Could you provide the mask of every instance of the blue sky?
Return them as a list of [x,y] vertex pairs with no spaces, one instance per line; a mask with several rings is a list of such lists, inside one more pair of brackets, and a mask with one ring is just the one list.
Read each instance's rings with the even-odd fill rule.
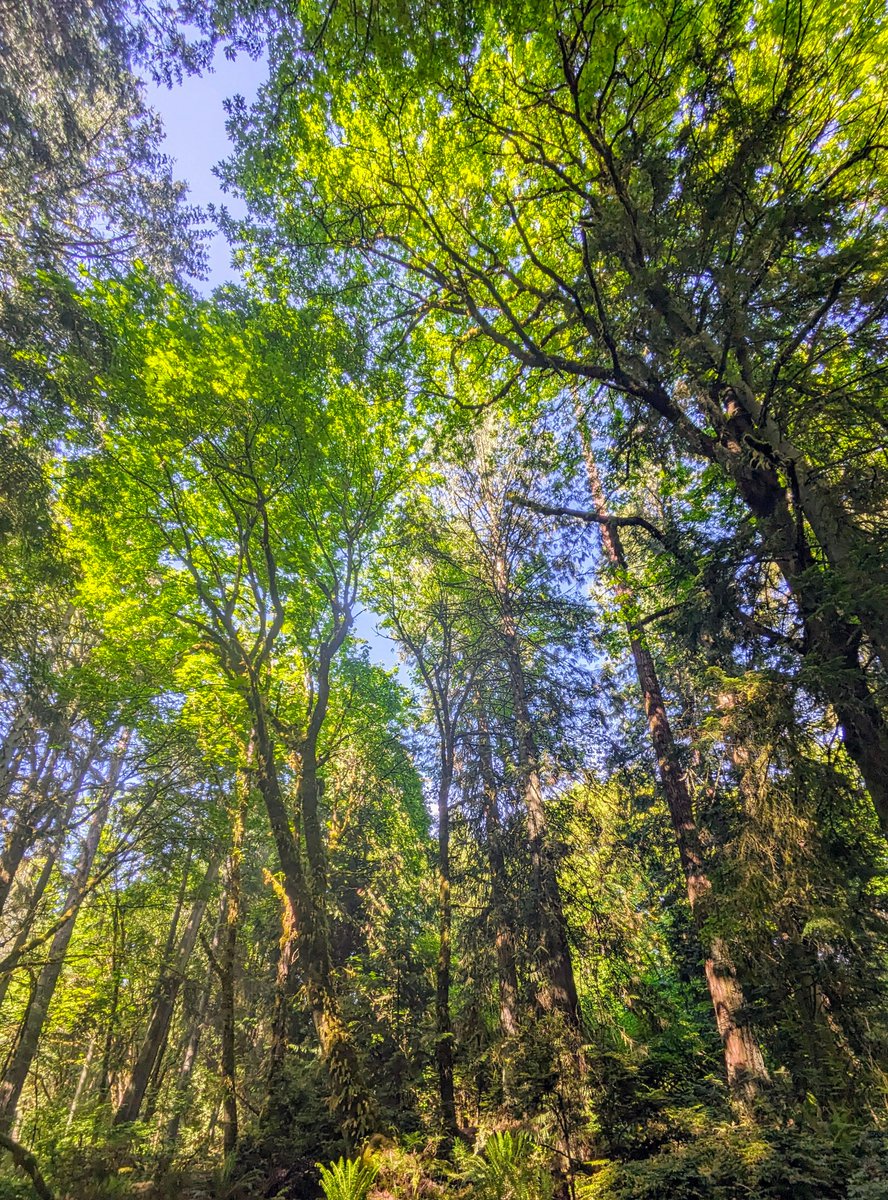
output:
[[[186,77],[182,84],[170,88],[152,83],[146,85],[148,102],[161,116],[166,133],[164,151],[175,160],[175,175],[189,184],[192,202],[202,207],[225,204],[234,214],[243,214],[243,205],[236,199],[224,194],[213,171],[214,166],[228,155],[230,147],[225,128],[224,99],[239,94],[251,102],[265,76],[267,66],[263,60],[253,61],[243,53],[231,62],[219,51],[215,59],[213,71],[200,76]],[[207,291],[237,275],[231,266],[229,249],[221,235],[216,233],[210,248],[210,270],[208,281],[195,281],[200,290]]]

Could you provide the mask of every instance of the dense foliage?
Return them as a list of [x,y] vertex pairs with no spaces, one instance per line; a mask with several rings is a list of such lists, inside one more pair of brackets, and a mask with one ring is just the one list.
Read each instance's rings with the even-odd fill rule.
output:
[[[888,242],[888,25],[882,5],[815,0],[376,3],[0,0],[0,817],[0,1197],[326,1196],[328,1200],[552,1200],[872,1200],[888,1195]],[[225,185],[247,203],[244,220],[221,217],[243,282],[201,295],[202,221],[160,150],[161,125],[144,103],[140,72],[169,81],[209,68],[218,47],[252,55],[268,74],[254,105],[231,103]]]

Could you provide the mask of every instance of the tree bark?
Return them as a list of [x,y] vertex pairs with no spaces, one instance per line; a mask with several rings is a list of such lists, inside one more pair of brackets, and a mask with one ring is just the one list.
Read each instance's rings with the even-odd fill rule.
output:
[[[756,518],[766,527],[770,514],[791,496],[793,505],[804,518],[832,573],[842,583],[840,606],[847,611],[839,620],[850,628],[859,623],[886,671],[888,667],[888,572],[884,547],[857,528],[830,485],[819,480],[802,453],[782,432],[772,414],[767,412],[748,388],[738,381],[735,389],[729,391],[723,408],[724,420],[722,446],[731,454],[733,471],[742,495]],[[779,478],[778,466],[786,476],[790,487],[784,487]],[[800,532],[798,517],[789,516],[798,537]]]
[[282,931],[277,969],[266,1087],[262,1124],[267,1124],[268,1117],[276,1105],[288,1046],[293,1037],[295,1021],[294,1007],[299,988],[297,966],[295,919],[287,893],[281,889],[282,919]]
[[[29,938],[43,897],[50,881],[57,858],[57,849],[53,846],[48,852],[21,923],[11,947],[11,954],[18,956]],[[14,973],[14,968],[0,973],[0,1012],[2,1009],[6,995]]]
[[0,852],[0,916],[2,916],[7,901],[11,893],[17,872],[25,853],[34,840],[35,834],[28,814],[17,815]]
[[97,1034],[94,1033],[91,1038],[78,1077],[78,1081],[72,1096],[65,1127],[66,1133],[71,1127],[82,1095],[85,1087],[96,1048]]
[[[718,434],[715,439],[704,433],[674,404],[664,386],[656,381],[638,382],[634,390],[656,414],[667,419],[690,451],[718,465],[734,483],[763,532],[806,621],[816,613],[827,628],[809,630],[825,664],[842,664],[844,655],[834,652],[849,643],[849,633],[863,629],[884,668],[888,669],[888,573],[884,549],[854,526],[841,501],[780,427],[772,404],[759,398],[753,385],[748,346],[727,343],[721,350],[676,306],[669,287],[662,282],[646,288],[651,308],[662,318],[673,346],[694,371],[698,393]],[[844,657],[853,722],[860,707],[866,710],[871,732],[884,728],[884,720],[857,656],[853,668],[848,656]],[[886,768],[878,769],[878,761],[858,758],[857,745],[847,745],[869,786],[883,794]],[[843,725],[842,709],[845,681],[823,668],[822,687]],[[726,384],[718,361],[722,353],[734,353],[740,371]],[[804,528],[806,521],[829,567],[827,571],[815,564]]]
[[19,709],[12,721],[3,742],[0,752],[0,805],[4,805],[18,776],[27,747],[26,738],[33,721],[29,705],[26,701]]
[[[718,431],[718,439],[705,437],[670,403],[663,388],[651,392],[647,403],[673,425],[690,450],[717,464],[735,485],[763,535],[763,539],[796,602],[806,633],[805,659],[811,688],[832,707],[842,730],[845,747],[861,773],[885,836],[888,832],[888,722],[861,663],[859,650],[864,631],[884,666],[888,660],[888,613],[871,592],[888,590],[884,559],[852,524],[828,489],[817,484],[802,454],[787,441],[745,384],[709,395],[704,381],[700,390]],[[806,521],[827,563],[817,561],[808,540]]]
[[249,803],[254,768],[255,748],[252,740],[248,746],[245,765],[238,770],[235,785],[235,802],[232,812],[232,840],[226,871],[225,910],[220,953],[220,990],[221,1026],[220,1031],[223,1096],[223,1148],[226,1158],[235,1151],[238,1140],[238,1116],[236,1086],[236,1045],[235,978],[238,932],[241,909],[241,882],[243,845],[246,815]]
[[539,756],[528,703],[526,682],[513,610],[506,563],[498,551],[495,567],[495,586],[499,598],[501,630],[506,657],[515,722],[522,794],[525,807],[530,850],[533,893],[535,897],[540,966],[545,983],[540,993],[540,1002],[544,1010],[561,1013],[571,1027],[579,1031],[581,1020],[566,923],[557,875],[556,860],[549,837],[539,769]]
[[36,1159],[32,1153],[6,1133],[0,1131],[0,1148],[6,1149],[10,1154],[16,1167],[25,1172],[31,1179],[36,1193],[41,1200],[54,1200],[54,1195],[47,1184],[41,1172]]
[[306,991],[331,1083],[334,1104],[342,1116],[342,1127],[347,1137],[356,1141],[371,1132],[375,1117],[375,1110],[362,1077],[359,1058],[350,1033],[342,1018],[338,998],[334,989],[326,894],[326,854],[322,839],[318,807],[320,794],[317,767],[317,734],[310,730],[302,749],[301,772],[298,791],[308,869],[310,901],[303,920],[297,910],[297,946]]
[[738,473],[738,487],[758,521],[767,544],[798,605],[806,633],[805,662],[811,687],[830,705],[838,718],[847,752],[858,767],[873,804],[883,832],[888,838],[888,722],[874,695],[860,660],[861,628],[846,617],[838,607],[829,582],[813,554],[776,473],[762,469]]
[[8,1131],[14,1121],[20,1095],[36,1053],[47,1014],[60,976],[83,896],[97,852],[102,832],[108,817],[113,797],[117,789],[123,764],[127,740],[126,735],[111,757],[108,778],[84,840],[75,874],[66,896],[64,912],[71,913],[56,932],[50,944],[48,960],[38,976],[17,1047],[0,1086],[0,1131]]
[[341,1015],[332,977],[332,965],[326,911],[326,874],[318,809],[318,784],[315,735],[302,743],[298,797],[309,871],[304,871],[277,773],[275,750],[264,709],[264,698],[254,694],[253,709],[258,787],[264,801],[281,866],[303,984],[331,1085],[332,1100],[346,1138],[359,1139],[370,1130],[374,1112],[363,1080],[356,1049]]
[[[67,830],[86,777],[95,757],[96,745],[92,744],[89,749],[69,790],[68,803],[58,822],[53,842],[47,852],[45,860],[12,945],[10,955],[15,962],[29,938],[43,897],[50,881],[58,856],[60,846]],[[0,1009],[1,1011],[13,975],[14,968],[0,973]]]
[[450,1146],[458,1134],[454,1086],[454,1046],[450,1007],[452,944],[452,908],[450,866],[450,798],[453,776],[453,757],[451,747],[442,743],[437,807],[438,823],[438,907],[439,943],[436,964],[436,1035],[435,1050],[442,1123],[446,1141]]
[[195,947],[207,905],[219,871],[221,855],[213,855],[192,905],[187,922],[172,960],[162,973],[145,1037],[123,1097],[114,1115],[113,1125],[128,1124],[138,1119],[147,1088],[161,1050],[167,1036],[177,997],[189,961]]
[[[643,632],[627,620],[627,630],[652,743],[685,879],[690,910],[704,950],[704,972],[723,1048],[728,1083],[734,1093],[749,1101],[769,1077],[760,1048],[744,1017],[745,997],[725,939],[707,936],[705,921],[714,901],[711,883],[705,865],[691,797],[671,728],[654,660]],[[605,555],[617,574],[614,591],[621,602],[631,601],[633,595],[627,580],[627,561],[617,526],[607,521],[600,526]],[[586,432],[581,422],[579,429],[589,483],[598,516],[606,518],[608,514],[602,484]]]
[[490,872],[496,932],[495,938],[499,991],[500,1024],[504,1038],[514,1037],[518,1031],[518,985],[514,929],[514,914],[508,901],[509,887],[502,842],[502,830],[498,804],[498,792],[494,770],[490,734],[484,716],[479,712],[477,721],[479,737],[478,754],[482,789],[486,847]]
[[[167,1167],[172,1159],[178,1139],[180,1124],[187,1105],[191,1081],[208,1015],[213,988],[213,975],[210,971],[205,979],[195,1013],[185,1039],[172,1099],[172,1109],[163,1137],[162,1164]],[[217,925],[208,951],[212,962],[222,938],[228,904],[228,895],[223,893]]]
[[96,1093],[101,1103],[110,1097],[111,1077],[111,1063],[119,1002],[121,979],[120,961],[123,949],[123,928],[122,924],[119,893],[115,889],[112,924],[111,968],[112,984],[111,999],[107,1016],[107,1023]]
[[24,794],[19,799],[22,806],[15,815],[0,855],[0,915],[2,915],[13,888],[17,873],[25,854],[45,831],[40,829],[41,824],[51,811],[55,797],[50,793],[51,779],[58,756],[54,748],[47,747],[24,790]]

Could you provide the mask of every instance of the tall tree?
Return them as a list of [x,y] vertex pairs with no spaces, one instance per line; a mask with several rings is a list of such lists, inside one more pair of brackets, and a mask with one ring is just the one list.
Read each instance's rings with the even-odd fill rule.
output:
[[[465,612],[461,612],[452,575],[449,580],[445,561],[435,561],[434,549],[423,554],[423,539],[435,540],[433,530],[420,524],[414,535],[417,543],[396,559],[394,571],[378,590],[380,608],[415,670],[431,709],[437,742],[437,782],[439,942],[436,989],[436,1055],[442,1122],[446,1138],[452,1141],[458,1132],[454,1087],[453,1032],[450,1005],[453,942],[450,847],[450,821],[457,748],[479,663],[478,647],[472,643]],[[410,596],[403,595],[403,584],[410,580]]]
[[[468,365],[480,357],[505,391],[529,372],[550,372],[601,385],[598,412],[616,406],[711,467],[743,501],[766,554],[782,575],[806,631],[802,649],[812,688],[831,705],[884,828],[888,830],[888,731],[868,647],[884,666],[887,604],[883,514],[885,483],[879,398],[885,377],[883,272],[885,245],[880,198],[885,176],[885,101],[878,61],[885,32],[877,6],[865,4],[851,25],[834,5],[777,0],[762,7],[561,5],[495,13],[482,4],[422,13],[408,27],[398,6],[375,6],[369,16],[269,25],[272,83],[254,110],[237,121],[242,151],[229,170],[276,241],[298,264],[301,246],[320,237],[344,254],[376,257],[393,316],[405,307],[413,320],[432,314],[458,325],[457,354]],[[250,152],[255,136],[266,146],[262,159]],[[388,41],[411,47],[408,55],[392,54]],[[857,467],[865,463],[870,483],[862,489]]]
[[128,738],[125,733],[110,758],[107,778],[102,784],[80,853],[76,868],[65,897],[62,918],[50,943],[48,960],[36,979],[16,1048],[0,1085],[0,1126],[7,1132],[13,1123],[20,1095],[37,1050],[39,1041],[60,976],[79,910],[85,896],[89,879],[115,794],[120,784]]
[[769,1078],[760,1047],[748,1025],[743,990],[728,946],[722,934],[711,935],[706,928],[718,903],[704,857],[691,794],[681,756],[673,734],[656,665],[642,625],[634,613],[638,607],[619,527],[651,525],[642,517],[620,517],[608,507],[590,436],[580,409],[578,431],[594,506],[591,512],[529,503],[532,508],[556,516],[573,516],[600,527],[602,548],[612,571],[615,596],[623,609],[628,638],[649,732],[687,886],[688,902],[704,948],[704,972],[724,1050],[727,1079],[735,1093],[749,1101]]
[[[121,476],[131,480],[130,503],[138,509],[149,495],[159,508],[145,547],[157,571],[170,555],[175,565],[166,569],[166,587],[184,603],[183,626],[194,629],[243,705],[255,745],[257,782],[277,849],[306,992],[345,1132],[359,1135],[373,1119],[358,1055],[339,1009],[330,946],[326,853],[322,809],[323,730],[330,706],[333,665],[351,631],[362,563],[387,503],[400,483],[399,453],[390,440],[397,429],[397,398],[379,390],[371,403],[346,376],[346,366],[357,372],[360,362],[346,362],[342,343],[324,335],[313,314],[254,309],[254,322],[245,326],[238,312],[192,307],[183,297],[161,301],[150,326],[125,290],[110,293],[120,312],[119,334],[128,344],[137,383],[129,414],[141,413],[141,424],[124,423],[96,478],[98,487],[116,486]],[[303,682],[296,686],[292,672],[281,696],[277,663],[300,662]],[[291,823],[282,771],[291,777],[297,801],[298,836]],[[190,367],[183,377],[175,368],[185,355]],[[192,413],[190,429],[182,421],[183,403]],[[144,370],[154,360],[161,369],[151,377]]]

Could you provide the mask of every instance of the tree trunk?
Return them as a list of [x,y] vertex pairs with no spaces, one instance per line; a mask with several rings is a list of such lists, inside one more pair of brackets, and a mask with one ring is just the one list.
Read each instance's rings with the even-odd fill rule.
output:
[[76,920],[114,794],[118,786],[126,748],[126,736],[111,757],[108,778],[85,837],[76,871],[66,896],[64,912],[71,914],[56,932],[50,944],[48,960],[38,976],[17,1047],[0,1086],[0,1129],[8,1132],[14,1120],[20,1095],[35,1055],[46,1018],[61,972]]
[[371,1131],[375,1113],[362,1077],[358,1056],[348,1029],[343,1021],[333,983],[330,944],[326,910],[326,864],[318,809],[319,783],[317,771],[316,744],[320,723],[313,718],[313,726],[300,749],[301,762],[298,795],[308,869],[304,871],[278,777],[274,745],[265,714],[264,698],[254,690],[250,697],[254,720],[258,786],[266,807],[281,866],[303,984],[330,1081],[332,1102],[346,1138],[358,1140]]
[[[782,433],[776,420],[741,386],[728,398],[723,443],[740,465],[736,473],[742,493],[758,519],[767,518],[766,510],[773,502],[766,498],[780,490],[786,498],[775,468],[779,463],[789,480],[794,503],[804,517],[832,572],[841,579],[841,606],[848,610],[842,621],[850,628],[859,622],[884,669],[888,671],[888,566],[883,545],[856,526],[832,488],[809,465],[802,454]],[[749,448],[760,465],[750,464]],[[767,461],[763,461],[763,444],[767,446]]]
[[[53,847],[48,852],[21,923],[11,947],[11,953],[17,958],[30,936],[41,902],[53,873],[57,857],[57,848]],[[0,973],[0,1010],[1,1012],[15,968]]]
[[518,985],[514,929],[514,913],[509,902],[509,887],[502,841],[502,830],[498,805],[498,796],[489,731],[483,715],[478,713],[479,744],[478,749],[480,773],[482,786],[486,845],[493,897],[500,1008],[500,1026],[505,1038],[514,1037],[518,1031]]
[[794,518],[783,489],[777,483],[764,500],[760,488],[746,487],[746,498],[751,507],[757,505],[760,524],[777,563],[798,604],[806,632],[805,663],[809,684],[833,709],[840,724],[846,749],[858,768],[874,805],[883,833],[888,837],[888,723],[871,689],[867,676],[860,662],[861,629],[839,611],[826,580]]
[[[745,999],[728,947],[721,937],[708,938],[705,929],[706,915],[713,905],[712,885],[706,871],[691,797],[671,728],[653,657],[643,634],[628,620],[627,629],[650,735],[685,878],[690,909],[704,950],[704,972],[723,1046],[727,1078],[732,1091],[749,1100],[769,1078],[761,1050],[744,1017]],[[614,591],[621,602],[632,601],[632,592],[626,580],[627,562],[617,525],[605,523],[600,528],[605,555],[618,575]],[[583,424],[579,428],[590,488],[598,515],[605,519],[608,514],[601,481]]]
[[154,1066],[146,1088],[141,1110],[141,1119],[147,1124],[152,1122],[156,1112],[168,1066],[168,1053],[170,1033],[170,1024],[168,1024],[156,1056]]
[[121,979],[120,961],[123,950],[123,936],[119,894],[115,889],[112,922],[111,968],[112,984],[111,999],[108,1012],[104,1043],[96,1093],[101,1103],[110,1097],[111,1075],[111,1063],[119,1002]]
[[282,932],[278,961],[265,1099],[261,1124],[267,1124],[269,1115],[276,1108],[287,1048],[293,1037],[295,1021],[294,1009],[299,988],[297,964],[295,920],[288,896],[283,890],[280,897],[282,906]]
[[[814,483],[799,453],[782,442],[767,420],[755,424],[741,400],[733,396],[721,413],[721,437],[713,454],[734,482],[762,532],[765,543],[797,603],[806,633],[805,662],[808,686],[832,707],[840,724],[847,753],[857,765],[872,800],[883,832],[888,837],[888,724],[860,660],[859,648],[864,629],[877,653],[887,659],[886,616],[878,604],[864,600],[872,592],[872,580],[861,578],[862,563],[852,569],[863,539],[858,535],[856,548],[849,543],[849,521]],[[806,519],[829,564],[826,570],[815,557],[807,540]],[[783,463],[792,486],[782,481],[777,462]],[[767,459],[760,452],[763,437],[772,446]],[[872,571],[884,576],[884,566],[873,562]]]
[[24,790],[24,794],[19,799],[21,806],[15,816],[0,855],[0,916],[4,910],[11,893],[17,873],[25,854],[45,831],[39,827],[51,811],[55,797],[49,792],[58,755],[54,748],[47,747]]
[[439,944],[436,965],[436,1039],[435,1047],[442,1123],[447,1145],[451,1145],[458,1133],[455,1103],[453,1053],[454,1048],[450,1009],[451,963],[452,953],[452,908],[450,870],[450,795],[453,777],[453,762],[452,749],[442,744],[438,798],[438,898]]
[[28,813],[17,815],[4,843],[0,858],[0,916],[2,916],[7,901],[10,895],[17,872],[25,853],[31,845],[35,835]]
[[[888,670],[888,569],[883,546],[854,525],[833,488],[787,437],[768,402],[763,403],[755,393],[745,368],[727,384],[719,368],[714,384],[712,346],[673,308],[667,287],[647,287],[648,300],[669,327],[685,361],[694,363],[698,393],[718,434],[717,440],[704,435],[672,402],[662,383],[647,387],[646,403],[672,425],[689,450],[717,464],[736,485],[763,533],[806,620],[816,613],[829,629],[809,630],[824,665],[820,686],[844,726],[843,695],[849,683],[852,722],[864,719],[873,731],[884,730],[884,720],[857,656],[854,665],[837,650],[851,643],[850,633],[863,629],[884,669]],[[883,823],[885,772],[876,756],[858,756],[864,745],[846,742],[870,789],[877,787],[873,799]],[[828,565],[828,571],[815,563],[804,527],[806,521]],[[846,679],[831,674],[844,660]],[[862,705],[868,716],[861,718],[858,711]]]
[[242,860],[246,814],[248,809],[254,768],[255,748],[252,740],[247,750],[246,763],[237,773],[235,788],[235,803],[232,813],[232,841],[226,872],[225,910],[220,955],[221,1061],[223,1093],[223,1150],[226,1157],[235,1151],[238,1140],[238,1116],[236,1086],[236,1044],[235,979],[238,929],[240,920]]
[[172,917],[168,926],[167,935],[160,958],[158,977],[151,998],[152,1005],[160,992],[168,966],[172,963],[176,944],[176,939],[183,909],[186,901],[191,874],[192,858],[192,851],[189,847],[183,869]]
[[[671,401],[663,385],[653,385],[645,399],[651,409],[670,423],[689,451],[716,464],[736,486],[761,532],[765,544],[793,595],[805,626],[807,685],[832,707],[840,725],[846,750],[857,766],[873,802],[883,833],[888,836],[888,722],[860,660],[859,649],[863,631],[885,667],[888,657],[888,614],[883,596],[888,592],[884,555],[852,523],[828,488],[820,485],[800,452],[788,442],[747,386],[712,386],[702,372],[698,378],[700,396],[718,432],[717,439],[704,435]],[[807,540],[806,521],[826,560],[826,567],[816,559]],[[697,363],[708,374],[713,364],[706,353]],[[655,307],[663,302],[653,289],[650,294]]]
[[91,1038],[78,1077],[78,1081],[70,1103],[65,1128],[66,1132],[70,1130],[82,1095],[85,1087],[96,1046],[97,1036],[94,1032]]
[[32,718],[29,705],[26,701],[16,714],[7,732],[0,750],[0,806],[5,803],[18,776],[27,747],[26,740],[28,732],[32,725]]
[[495,565],[495,584],[500,604],[500,623],[506,656],[516,728],[520,782],[526,814],[539,946],[539,966],[545,983],[540,992],[540,1002],[544,1010],[561,1013],[571,1027],[579,1031],[581,1020],[566,923],[557,875],[556,859],[549,837],[539,769],[539,757],[528,704],[526,682],[513,610],[507,568],[501,555]]
[[297,947],[306,991],[331,1083],[334,1106],[341,1113],[343,1131],[349,1139],[359,1140],[372,1131],[376,1113],[363,1079],[358,1055],[349,1031],[342,1018],[338,998],[334,989],[326,897],[326,856],[318,813],[320,793],[317,765],[316,737],[310,734],[304,743],[298,792],[308,867],[309,903],[303,920],[296,908]]
[[[95,758],[96,743],[90,747],[70,788],[67,806],[59,820],[53,843],[50,847],[10,951],[10,956],[15,962],[29,938],[43,897],[49,884],[59,851],[88,772]],[[12,977],[14,968],[0,973],[0,1007],[1,1011]]]
[[199,1004],[193,1019],[180,1065],[173,1096],[172,1109],[164,1134],[164,1146],[163,1161],[167,1165],[172,1158],[178,1139],[180,1125],[189,1095],[190,1085],[200,1046],[204,1026],[208,1016],[209,1004],[212,993],[212,976],[208,975],[205,981]]
[[113,1125],[128,1124],[138,1119],[148,1085],[167,1035],[175,1004],[188,963],[195,947],[208,902],[219,871],[221,855],[213,855],[192,905],[187,922],[172,960],[162,972],[146,1034],[123,1097],[114,1115]]

